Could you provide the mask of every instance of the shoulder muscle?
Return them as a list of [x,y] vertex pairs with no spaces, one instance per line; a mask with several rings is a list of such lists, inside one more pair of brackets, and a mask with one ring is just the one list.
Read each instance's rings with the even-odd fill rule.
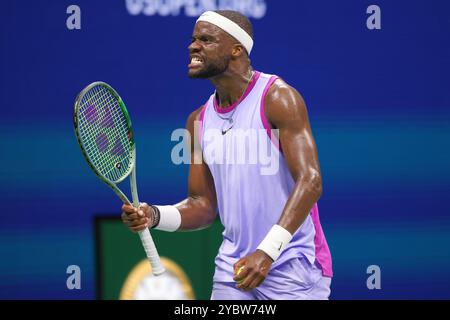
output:
[[277,128],[284,123],[294,121],[306,121],[307,117],[306,105],[300,93],[294,88],[281,79],[277,79],[269,89],[264,99],[265,105],[265,110],[267,118],[272,125]]

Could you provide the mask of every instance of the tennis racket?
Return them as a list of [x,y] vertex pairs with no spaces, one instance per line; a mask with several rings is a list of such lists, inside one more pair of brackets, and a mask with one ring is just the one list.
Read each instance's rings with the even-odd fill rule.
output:
[[[130,175],[130,187],[132,196],[132,205],[137,208],[139,204],[136,182],[136,151],[131,121],[124,103],[116,91],[110,86],[103,82],[94,82],[82,90],[76,99],[74,107],[74,127],[77,140],[85,159],[98,178],[110,187],[124,203],[131,204],[125,194],[118,187],[117,185]],[[148,228],[138,233],[152,268],[153,275],[160,275],[165,271]]]

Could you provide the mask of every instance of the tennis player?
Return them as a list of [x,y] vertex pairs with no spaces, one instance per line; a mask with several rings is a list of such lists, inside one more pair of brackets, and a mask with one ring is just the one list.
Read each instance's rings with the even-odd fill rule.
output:
[[[168,231],[203,229],[210,225],[216,217],[217,211],[224,227],[223,241],[215,261],[216,268],[211,299],[230,300],[267,299],[329,299],[332,273],[331,255],[320,223],[317,202],[322,192],[321,175],[316,147],[310,127],[305,103],[299,93],[279,77],[253,70],[249,58],[253,45],[253,30],[250,21],[238,12],[226,10],[204,12],[197,20],[189,47],[190,59],[188,74],[190,78],[209,79],[215,87],[215,91],[203,106],[191,113],[187,121],[187,128],[191,135],[191,159],[188,185],[189,195],[186,199],[175,205],[149,205],[142,203],[139,209],[124,204],[122,218],[124,223],[134,232],[148,227]],[[267,144],[271,154],[278,155],[273,161],[278,161],[273,172],[264,172],[265,165],[261,161],[242,163],[227,160],[232,158],[234,139],[230,139],[234,132],[249,132],[249,130],[263,131],[264,135],[258,135],[260,145]],[[223,150],[225,161],[219,161],[210,150]],[[246,153],[251,149],[249,143],[236,152]]]

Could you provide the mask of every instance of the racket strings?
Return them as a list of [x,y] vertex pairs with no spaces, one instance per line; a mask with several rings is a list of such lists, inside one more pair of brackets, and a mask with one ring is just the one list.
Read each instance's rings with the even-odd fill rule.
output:
[[107,89],[102,86],[95,86],[82,97],[78,114],[79,134],[85,150],[93,165],[97,170],[101,174],[108,179],[115,182],[121,179],[128,171],[131,161],[131,144],[128,138],[129,127],[126,119],[122,111],[116,98]]
[[[103,108],[103,118],[95,128],[97,133],[93,134],[96,138],[95,144],[91,144],[90,151],[98,149],[102,152],[94,152],[95,157],[96,163],[101,165],[99,168],[102,174],[103,174],[112,180],[117,180],[122,176],[124,171],[114,166],[118,164],[127,167],[127,163],[123,163],[125,159],[119,159],[122,161],[118,163],[116,157],[112,157],[122,154],[127,154],[122,148],[122,153],[114,152],[114,146],[111,150],[111,144],[118,145],[122,147],[125,142],[126,145],[127,141],[120,141],[120,137],[124,137],[128,131],[125,120],[118,105],[117,101],[113,98],[109,92],[105,90],[106,94],[97,94],[93,101],[87,100],[95,105],[101,104],[101,105],[110,107]],[[121,132],[112,132],[108,134],[111,128],[119,128],[120,131],[121,126],[124,130]],[[103,147],[106,143],[107,148]],[[112,137],[113,141],[109,141]],[[108,157],[104,157],[105,153]],[[101,138],[99,144],[99,137]]]
[[[122,144],[127,143],[127,141],[123,141],[117,140],[119,136],[124,136],[124,134],[127,130],[120,132],[119,135],[115,132],[108,132],[110,128],[106,129],[104,127],[115,127],[126,126],[125,120],[119,117],[119,121],[116,121],[120,112],[115,112],[120,109],[117,105],[115,110],[114,108],[111,114],[110,108],[105,108],[103,111],[103,116],[101,121],[97,120],[97,125],[92,127],[94,129],[92,133],[88,135],[90,141],[95,136],[95,143],[90,143],[87,147],[87,151],[98,170],[102,174],[114,182],[122,177],[128,166],[127,157],[121,159],[117,159],[118,152],[114,152],[114,149],[111,149],[111,144],[119,145],[123,148]],[[115,102],[114,99],[107,98],[103,95],[96,95],[98,96],[88,101],[97,106],[99,103],[105,105],[109,106]],[[127,152],[122,152],[121,155],[127,155]],[[116,166],[120,164],[120,168]]]

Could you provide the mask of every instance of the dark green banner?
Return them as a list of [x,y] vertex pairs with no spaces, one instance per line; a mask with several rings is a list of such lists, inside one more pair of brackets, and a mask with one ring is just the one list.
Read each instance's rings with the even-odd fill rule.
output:
[[223,228],[217,219],[212,226],[204,230],[192,232],[178,232],[170,233],[155,230],[151,233],[167,271],[163,277],[151,277],[150,265],[147,261],[138,235],[129,231],[117,217],[97,217],[95,223],[97,282],[97,298],[112,300],[121,298],[132,299],[155,299],[178,298],[183,296],[182,288],[187,294],[186,298],[203,299],[209,299],[212,287],[212,279],[214,272],[214,260],[221,242],[221,233]]

